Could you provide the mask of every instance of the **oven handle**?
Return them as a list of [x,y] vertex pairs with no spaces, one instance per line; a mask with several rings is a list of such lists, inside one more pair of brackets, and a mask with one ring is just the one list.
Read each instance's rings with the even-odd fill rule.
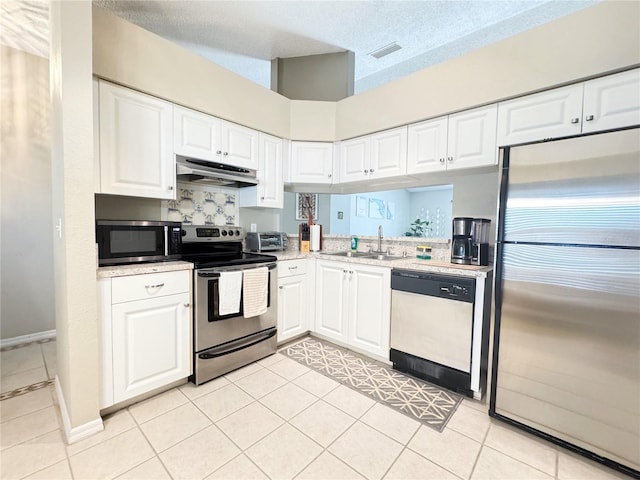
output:
[[[199,358],[206,360],[215,358],[230,354],[251,347],[269,339],[276,335],[277,330],[273,329],[265,335],[264,334],[257,340],[242,344],[237,341],[232,343],[231,345],[216,347],[198,355]],[[228,349],[229,347],[233,347],[235,343],[237,347]]]
[[203,277],[215,278],[220,276],[220,272],[233,271],[239,271],[254,269],[263,267],[267,266],[270,271],[276,268],[277,264],[276,262],[269,262],[271,263],[258,264],[251,266],[247,267],[246,265],[242,266],[228,267],[221,267],[208,269],[196,270],[198,276]]

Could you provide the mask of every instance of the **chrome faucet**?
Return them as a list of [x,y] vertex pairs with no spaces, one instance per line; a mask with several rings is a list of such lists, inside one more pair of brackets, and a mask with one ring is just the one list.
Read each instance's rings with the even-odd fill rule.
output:
[[382,253],[382,248],[383,230],[382,225],[379,225],[378,230],[377,249],[376,253]]

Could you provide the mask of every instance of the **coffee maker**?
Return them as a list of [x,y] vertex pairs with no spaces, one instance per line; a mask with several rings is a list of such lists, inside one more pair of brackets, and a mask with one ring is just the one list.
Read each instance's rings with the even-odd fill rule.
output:
[[472,256],[471,263],[474,265],[488,266],[489,262],[489,238],[490,224],[491,220],[483,218],[474,218],[472,224],[472,244],[471,248]]
[[473,222],[473,218],[467,217],[454,217],[452,223],[452,238],[451,263],[460,264],[471,264],[472,256],[472,238],[471,233]]

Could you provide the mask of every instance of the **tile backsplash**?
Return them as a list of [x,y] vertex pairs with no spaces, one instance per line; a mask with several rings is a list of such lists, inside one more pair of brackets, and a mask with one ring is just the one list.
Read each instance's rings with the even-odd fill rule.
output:
[[223,189],[204,185],[177,183],[177,200],[166,200],[162,202],[163,217],[170,221],[179,221],[187,225],[215,225],[219,226],[230,225],[237,225],[239,221],[239,201],[237,192],[229,189]]

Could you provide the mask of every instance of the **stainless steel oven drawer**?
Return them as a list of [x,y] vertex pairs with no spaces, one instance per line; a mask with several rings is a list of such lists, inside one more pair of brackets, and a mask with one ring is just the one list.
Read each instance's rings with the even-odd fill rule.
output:
[[194,354],[194,383],[198,385],[232,371],[276,352],[277,343],[276,328],[271,328]]

